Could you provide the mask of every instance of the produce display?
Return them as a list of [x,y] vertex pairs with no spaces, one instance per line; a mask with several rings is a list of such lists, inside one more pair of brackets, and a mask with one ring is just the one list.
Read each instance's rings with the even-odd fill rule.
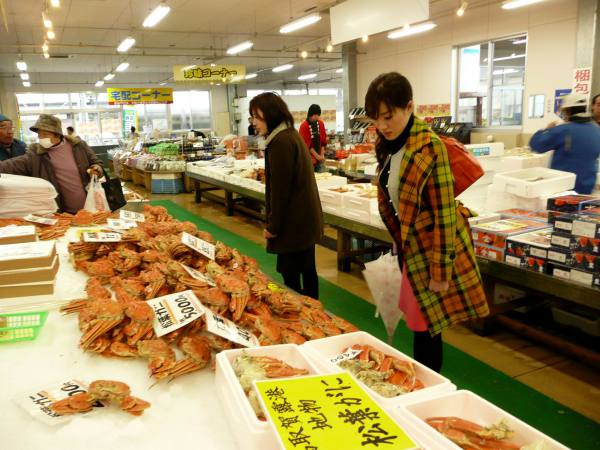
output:
[[[150,375],[157,381],[174,378],[207,367],[211,361],[212,353],[240,346],[207,332],[205,316],[158,338],[152,326],[156,313],[145,301],[171,294],[192,291],[206,308],[252,332],[262,345],[285,343],[302,343],[307,340],[356,331],[356,327],[343,319],[324,312],[322,302],[281,289],[270,289],[268,277],[259,269],[256,261],[213,239],[211,235],[198,229],[193,223],[175,221],[164,208],[145,205],[144,210],[145,221],[123,232],[119,242],[76,242],[68,245],[74,267],[90,276],[86,288],[87,298],[70,302],[61,309],[65,313],[77,313],[81,333],[80,346],[84,351],[119,357],[139,357],[148,359]],[[197,252],[182,242],[183,232],[216,246],[214,260]],[[177,360],[172,346],[176,347],[184,356]],[[192,276],[186,267],[192,268],[201,275]]]
[[339,367],[349,371],[355,375],[359,380],[379,394],[384,397],[389,398],[415,391],[425,388],[423,384],[416,376],[416,371],[414,365],[409,361],[396,358],[386,354],[368,345],[358,345],[356,344],[342,351],[343,353],[353,350],[360,352],[355,358],[343,360],[339,363]]

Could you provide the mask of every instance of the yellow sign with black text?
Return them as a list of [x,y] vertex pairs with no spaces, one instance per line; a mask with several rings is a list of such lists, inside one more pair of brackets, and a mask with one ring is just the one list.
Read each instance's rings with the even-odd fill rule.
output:
[[192,65],[188,66],[178,65],[173,67],[174,75],[174,80],[180,82],[187,81],[217,83],[242,83],[245,79],[246,71],[246,67],[242,65],[215,65],[214,67],[209,65]]
[[108,102],[111,105],[122,105],[145,104],[169,104],[173,103],[173,88],[107,88]]

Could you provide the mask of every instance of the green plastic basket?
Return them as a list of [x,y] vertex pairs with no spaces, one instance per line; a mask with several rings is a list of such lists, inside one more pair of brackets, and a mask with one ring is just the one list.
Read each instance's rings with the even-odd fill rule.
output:
[[0,343],[6,343],[29,340],[34,340],[38,337],[39,333],[45,322],[48,314],[45,310],[40,312],[19,313],[5,314],[0,314]]

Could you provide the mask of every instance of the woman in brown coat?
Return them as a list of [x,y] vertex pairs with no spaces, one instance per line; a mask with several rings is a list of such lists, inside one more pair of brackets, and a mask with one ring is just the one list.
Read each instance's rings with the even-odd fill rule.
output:
[[321,206],[311,161],[306,146],[294,126],[292,115],[284,101],[274,93],[267,92],[254,97],[250,103],[250,111],[257,133],[266,138],[265,161],[265,173],[266,221],[264,235],[267,240],[267,252],[277,254],[277,271],[282,274],[285,284],[298,292],[313,298],[318,298],[318,280],[315,261],[315,244],[321,239],[323,232],[323,222]]

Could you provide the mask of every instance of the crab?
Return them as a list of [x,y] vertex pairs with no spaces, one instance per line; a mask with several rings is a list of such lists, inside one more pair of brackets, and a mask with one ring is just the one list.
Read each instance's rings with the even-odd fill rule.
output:
[[281,335],[283,343],[290,344],[294,344],[301,345],[307,341],[302,335],[291,330],[286,328],[281,328]]
[[130,318],[130,323],[124,327],[124,333],[127,337],[127,345],[134,346],[142,338],[153,331],[153,323],[155,316],[154,310],[150,306],[148,303],[141,301],[133,301],[128,304],[125,309],[125,315]]
[[308,374],[308,370],[293,367],[278,359],[266,356],[250,356],[244,350],[241,355],[236,358],[233,363],[233,368],[239,380],[244,392],[248,393],[252,388],[254,381],[270,378],[282,378]]
[[258,317],[255,322],[256,329],[260,332],[259,341],[262,345],[272,345],[279,344],[282,338],[281,327],[271,320],[267,318]]
[[267,296],[265,300],[276,314],[294,313],[298,313],[302,311],[304,307],[301,297],[286,291],[277,291],[279,292],[274,292]]
[[89,315],[89,323],[80,325],[86,330],[79,343],[83,349],[87,349],[96,339],[119,325],[124,318],[123,307],[118,303],[114,301],[106,299],[100,299],[92,302],[87,306],[90,308]]
[[87,282],[85,290],[88,295],[88,298],[92,299],[105,298],[111,298],[111,294],[109,290],[103,287],[103,284],[99,278],[95,277],[90,277]]
[[228,263],[233,259],[232,249],[220,241],[216,243],[215,250],[215,260],[217,264],[224,265]]
[[114,268],[117,272],[122,273],[127,273],[140,266],[142,262],[142,258],[140,254],[132,250],[125,248],[120,248],[119,250],[112,253],[109,258],[114,264]]
[[61,415],[78,413],[90,411],[96,401],[102,401],[107,403],[116,402],[121,410],[137,416],[143,414],[143,411],[151,406],[148,402],[139,398],[131,396],[131,392],[128,385],[119,381],[107,380],[97,380],[90,384],[88,392],[76,394],[63,400],[54,402],[49,406],[52,410]]
[[228,295],[224,293],[221,289],[217,288],[208,288],[210,289],[198,290],[192,290],[197,295],[201,302],[207,306],[217,314],[222,314],[228,310],[231,300]]
[[229,305],[229,310],[231,311],[233,320],[238,321],[243,313],[250,298],[250,289],[248,284],[238,278],[224,274],[216,277],[215,282],[220,289],[231,296],[231,302]]
[[149,358],[149,367],[151,376],[157,379],[160,379],[166,377],[175,364],[175,353],[163,339],[154,339],[148,340],[138,341],[136,345],[138,354],[140,357]]
[[107,280],[115,276],[116,274],[113,262],[106,257],[92,262],[87,261],[81,262],[81,267],[89,276],[98,278],[102,281]]
[[172,381],[173,379],[188,373],[199,370],[205,367],[210,363],[212,354],[208,340],[205,336],[194,335],[190,336],[184,336],[180,341],[178,346],[187,357],[182,360],[178,361],[169,372],[169,381]]
[[509,439],[514,435],[514,431],[503,421],[489,427],[485,427],[469,421],[456,417],[433,417],[425,419],[427,423],[439,432],[458,445],[466,449],[485,450],[489,449],[506,450],[517,450],[521,448],[520,446],[504,441]]
[[145,297],[145,285],[141,281],[134,278],[122,278],[118,276],[110,278],[111,287],[112,287],[118,301],[125,305],[129,302],[143,300]]

